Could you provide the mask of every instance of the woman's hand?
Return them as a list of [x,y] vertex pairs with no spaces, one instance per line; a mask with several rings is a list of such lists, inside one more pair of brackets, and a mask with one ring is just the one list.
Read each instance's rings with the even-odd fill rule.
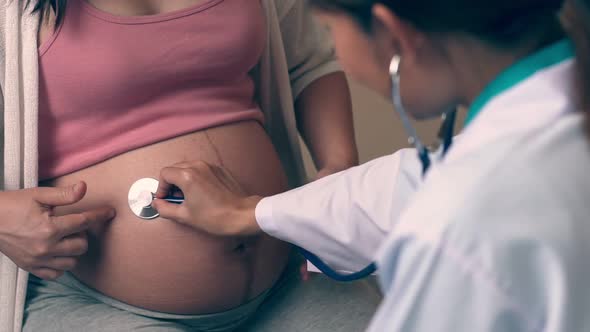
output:
[[110,208],[97,209],[77,214],[64,215],[58,217],[54,215],[54,207],[74,204],[82,199],[86,192],[86,184],[82,182],[74,186],[61,188],[36,188],[0,193],[0,210],[2,214],[0,221],[0,251],[8,257],[19,267],[43,279],[56,279],[65,272],[74,268],[80,256],[86,252],[88,246],[86,234],[86,230],[95,223],[103,223],[111,220],[115,215],[114,209]]
[[[161,217],[175,221],[216,236],[244,236],[253,235],[261,232],[255,219],[255,208],[261,197],[247,195],[242,188],[229,172],[224,168],[212,165],[202,161],[192,161],[179,163],[161,170],[158,189],[156,193],[156,200],[151,204],[159,213]],[[170,195],[175,186],[184,194],[184,203],[179,205],[167,202],[161,199]]]

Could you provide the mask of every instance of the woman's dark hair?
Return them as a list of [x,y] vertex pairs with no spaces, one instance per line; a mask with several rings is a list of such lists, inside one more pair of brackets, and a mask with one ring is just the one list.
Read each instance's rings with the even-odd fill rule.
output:
[[590,0],[310,0],[311,4],[322,10],[344,12],[356,20],[365,31],[370,32],[374,23],[372,9],[374,5],[381,4],[391,9],[399,17],[426,33],[461,33],[468,34],[489,42],[496,46],[506,48],[521,45],[521,43],[545,37],[547,33],[551,33],[551,26],[559,28],[559,15],[561,11],[561,24],[575,44],[577,54],[578,94],[580,105],[588,114],[588,128],[590,132]]
[[[38,12],[42,13],[46,17],[52,10],[55,15],[55,25],[58,26],[63,20],[65,13],[66,4],[67,0],[33,0],[34,2],[33,12]],[[27,7],[31,4],[32,0],[27,0]]]

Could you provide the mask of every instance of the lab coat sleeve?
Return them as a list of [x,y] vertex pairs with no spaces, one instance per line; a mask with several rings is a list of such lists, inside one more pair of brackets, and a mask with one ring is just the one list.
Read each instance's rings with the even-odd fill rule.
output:
[[383,239],[395,224],[397,219],[416,190],[421,180],[421,168],[415,149],[405,149],[343,172],[332,175],[291,191],[264,199],[256,206],[256,219],[262,230],[272,236],[294,244],[314,253],[334,268],[345,271],[355,271],[363,268],[374,260],[375,254]]

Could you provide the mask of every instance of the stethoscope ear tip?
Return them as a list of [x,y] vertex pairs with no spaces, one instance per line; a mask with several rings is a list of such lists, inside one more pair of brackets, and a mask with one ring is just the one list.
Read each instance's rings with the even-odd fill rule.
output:
[[389,70],[390,75],[397,75],[399,72],[399,70],[401,62],[401,57],[398,55],[394,55],[390,63]]

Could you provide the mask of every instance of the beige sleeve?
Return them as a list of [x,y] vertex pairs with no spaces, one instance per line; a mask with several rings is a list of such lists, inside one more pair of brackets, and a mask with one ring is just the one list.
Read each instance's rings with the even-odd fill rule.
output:
[[332,41],[327,31],[313,16],[310,9],[304,0],[278,0],[276,4],[280,21],[280,27],[289,70],[292,90],[294,99],[311,83],[321,77],[341,70],[336,58]]
[[3,88],[0,84],[0,191],[4,190],[5,177],[4,174],[4,161],[5,155],[4,157],[5,151],[4,143],[5,139],[4,136],[5,131],[4,124],[4,115],[5,111],[4,106],[4,97]]

